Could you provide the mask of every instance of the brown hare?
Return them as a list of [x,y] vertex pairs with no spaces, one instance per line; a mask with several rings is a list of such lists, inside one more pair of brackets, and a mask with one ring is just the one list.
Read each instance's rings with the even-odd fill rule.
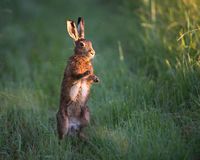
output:
[[57,114],[57,127],[59,139],[63,139],[65,135],[73,135],[78,134],[79,137],[84,137],[82,130],[85,126],[87,126],[90,120],[90,112],[88,106],[86,106],[90,90],[91,84],[94,82],[99,82],[99,78],[93,73],[93,67],[91,61],[95,54],[91,41],[84,39],[84,22],[83,18],[79,17],[78,20],[78,24],[77,29],[74,21],[67,21],[67,30],[70,36],[74,40],[75,46],[74,51],[74,55],[70,57],[66,68],[64,72],[64,76],[61,87],[60,104],[59,110]]

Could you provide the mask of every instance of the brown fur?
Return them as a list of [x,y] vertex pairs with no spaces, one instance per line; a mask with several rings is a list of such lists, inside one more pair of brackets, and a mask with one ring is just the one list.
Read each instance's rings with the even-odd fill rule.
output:
[[[65,70],[63,79],[61,87],[60,104],[59,110],[57,114],[57,128],[60,140],[67,134],[73,132],[72,130],[77,129],[79,136],[83,136],[82,129],[88,125],[90,118],[90,112],[88,106],[86,106],[88,99],[91,86],[92,82],[97,82],[99,81],[98,77],[94,75],[93,71],[93,67],[91,61],[95,53],[94,49],[92,47],[92,43],[89,41],[84,39],[83,35],[84,35],[84,24],[82,19],[79,29],[80,31],[76,33],[76,26],[72,21],[68,22],[68,31],[71,37],[74,39],[75,43],[74,55],[69,58],[68,64]],[[81,32],[81,38],[77,33]]]

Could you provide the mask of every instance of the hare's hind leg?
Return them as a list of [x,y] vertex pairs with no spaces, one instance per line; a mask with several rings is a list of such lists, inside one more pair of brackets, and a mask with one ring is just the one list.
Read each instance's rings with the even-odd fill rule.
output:
[[83,139],[87,139],[87,138],[83,132],[83,128],[87,126],[89,124],[90,120],[90,114],[89,107],[87,106],[83,106],[81,109],[81,113],[80,120],[81,124],[80,125],[80,129],[78,134],[79,138]]
[[57,127],[58,135],[60,140],[64,138],[64,136],[68,133],[69,121],[68,116],[64,114],[60,111],[59,110],[56,116],[57,118]]
[[81,109],[81,113],[80,117],[81,127],[84,127],[88,125],[90,121],[90,114],[89,107],[87,106],[82,106]]

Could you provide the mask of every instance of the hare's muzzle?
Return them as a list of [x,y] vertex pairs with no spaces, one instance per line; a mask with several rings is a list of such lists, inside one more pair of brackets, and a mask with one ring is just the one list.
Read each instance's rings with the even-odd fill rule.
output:
[[95,55],[95,50],[94,52],[89,52],[93,55]]
[[94,49],[91,49],[89,53],[94,56],[95,54],[95,53]]

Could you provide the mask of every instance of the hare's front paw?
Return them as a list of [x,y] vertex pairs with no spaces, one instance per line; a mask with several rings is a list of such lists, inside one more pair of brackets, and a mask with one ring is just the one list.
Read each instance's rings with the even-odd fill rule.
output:
[[100,82],[100,79],[96,76],[95,75],[93,81],[97,83]]
[[89,76],[88,80],[92,81],[90,82],[96,82],[94,83],[100,82],[100,79],[95,75],[93,74]]

